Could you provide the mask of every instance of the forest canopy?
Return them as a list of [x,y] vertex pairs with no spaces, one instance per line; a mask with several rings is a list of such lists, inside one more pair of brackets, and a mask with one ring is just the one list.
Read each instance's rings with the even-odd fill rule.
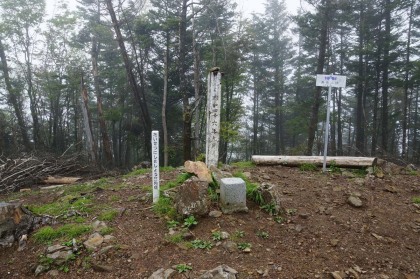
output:
[[1,0],[0,8],[0,151],[3,156],[17,156],[22,153],[47,153],[54,156],[83,154],[97,166],[126,168],[150,159],[150,135],[152,130],[160,130],[162,164],[178,166],[186,160],[201,158],[205,149],[207,76],[210,68],[217,67],[223,72],[220,155],[222,163],[250,159],[251,155],[318,155],[322,153],[326,109],[326,88],[315,86],[315,74],[334,74],[348,76],[346,89],[332,88],[330,133],[328,155],[376,156],[420,164],[420,129],[419,108],[420,66],[418,53],[420,4],[417,0],[337,0],[307,0],[294,17],[287,13],[284,0],[264,0],[264,11],[246,18],[239,13],[234,0],[203,1],[199,0],[150,0],[147,4],[141,0],[79,0],[76,10],[61,4],[52,16],[47,16],[45,0]]

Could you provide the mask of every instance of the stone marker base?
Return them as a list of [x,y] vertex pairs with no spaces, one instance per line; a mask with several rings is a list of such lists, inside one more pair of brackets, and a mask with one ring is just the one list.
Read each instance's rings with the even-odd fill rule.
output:
[[222,213],[229,214],[237,212],[248,212],[248,209],[246,205],[246,185],[244,180],[240,178],[221,178],[220,194],[220,198]]

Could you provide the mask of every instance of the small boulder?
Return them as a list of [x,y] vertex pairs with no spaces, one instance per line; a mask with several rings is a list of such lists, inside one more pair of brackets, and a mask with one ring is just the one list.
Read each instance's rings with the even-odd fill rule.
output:
[[348,199],[347,201],[350,205],[354,207],[359,208],[363,206],[363,204],[362,200],[358,197],[354,195],[351,195]]
[[183,185],[179,186],[175,197],[176,205],[177,212],[185,216],[191,215],[198,216],[206,216],[209,212],[210,201],[208,197],[208,183],[197,179],[191,178],[184,182]]
[[150,279],[168,279],[173,278],[176,273],[176,271],[175,270],[171,268],[167,269],[161,268],[153,273],[152,275],[147,278]]
[[93,233],[89,238],[89,239],[84,242],[84,246],[88,249],[96,250],[104,241],[104,237],[98,233]]
[[206,272],[197,279],[217,279],[221,278],[228,279],[236,279],[237,277],[238,272],[234,269],[226,265],[221,265],[219,266]]
[[210,184],[213,180],[210,172],[205,163],[200,161],[195,162],[191,161],[186,161],[184,164],[185,170],[189,173],[193,173],[198,177],[200,181],[204,181]]

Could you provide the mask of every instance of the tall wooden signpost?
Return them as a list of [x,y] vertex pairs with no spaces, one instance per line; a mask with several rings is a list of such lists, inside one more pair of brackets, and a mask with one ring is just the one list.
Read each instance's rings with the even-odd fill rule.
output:
[[328,89],[327,106],[327,116],[325,128],[324,152],[323,167],[323,172],[326,172],[326,162],[328,146],[329,131],[330,115],[331,88],[333,87],[337,87],[342,88],[346,87],[346,76],[334,75],[317,75],[316,78],[316,86],[326,87],[330,88]]
[[211,69],[208,75],[208,83],[207,106],[207,119],[206,142],[206,163],[207,167],[213,166],[217,167],[218,163],[219,153],[220,129],[221,98],[221,80],[222,74],[217,67],[212,69]]

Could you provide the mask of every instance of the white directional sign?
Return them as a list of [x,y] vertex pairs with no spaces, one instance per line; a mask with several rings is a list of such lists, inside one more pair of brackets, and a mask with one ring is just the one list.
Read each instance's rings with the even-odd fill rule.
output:
[[336,75],[317,75],[316,80],[316,86],[329,87],[346,87],[346,76]]
[[326,166],[326,161],[328,148],[329,130],[330,116],[330,112],[331,92],[331,88],[334,87],[342,87],[342,88],[346,87],[346,76],[336,75],[317,75],[316,78],[316,86],[327,87],[329,88],[328,92],[327,101],[327,116],[325,128],[324,147],[323,173],[327,171]]

